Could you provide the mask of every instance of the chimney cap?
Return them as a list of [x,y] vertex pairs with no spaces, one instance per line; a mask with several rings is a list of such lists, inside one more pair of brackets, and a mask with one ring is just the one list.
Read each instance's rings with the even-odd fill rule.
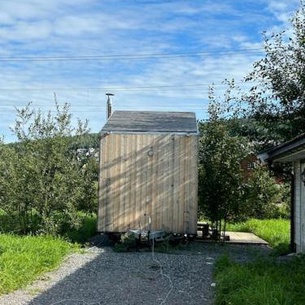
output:
[[107,95],[109,97],[110,96],[114,96],[114,94],[112,93],[107,93],[104,95]]

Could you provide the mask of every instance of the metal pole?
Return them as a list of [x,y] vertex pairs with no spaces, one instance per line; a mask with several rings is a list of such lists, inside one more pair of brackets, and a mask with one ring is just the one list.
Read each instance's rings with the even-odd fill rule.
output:
[[108,120],[111,115],[112,113],[112,102],[111,97],[115,95],[111,93],[106,93],[107,98],[108,96],[107,101],[107,107],[106,111],[107,117]]

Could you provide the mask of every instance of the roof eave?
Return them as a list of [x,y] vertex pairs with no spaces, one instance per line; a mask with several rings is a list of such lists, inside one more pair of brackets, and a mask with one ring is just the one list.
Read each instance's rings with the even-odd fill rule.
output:
[[268,152],[268,160],[272,161],[285,162],[290,162],[294,160],[303,158],[305,155],[305,151],[303,154],[302,150],[304,150],[305,146],[305,137],[301,137],[285,143],[276,147]]

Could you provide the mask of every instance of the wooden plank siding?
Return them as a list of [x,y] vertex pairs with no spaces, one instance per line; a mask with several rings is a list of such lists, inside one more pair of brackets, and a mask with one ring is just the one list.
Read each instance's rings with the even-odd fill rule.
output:
[[166,232],[196,234],[197,226],[197,187],[198,182],[197,161],[198,139],[197,135],[178,134],[116,133],[106,133],[101,136],[100,148],[99,204],[98,231],[103,232],[126,232],[130,229],[148,229],[148,221],[151,216],[151,230],[157,230],[164,229]]

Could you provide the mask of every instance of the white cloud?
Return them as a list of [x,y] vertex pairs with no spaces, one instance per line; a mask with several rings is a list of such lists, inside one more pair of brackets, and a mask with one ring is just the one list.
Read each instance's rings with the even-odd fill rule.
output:
[[[53,95],[55,91],[60,102],[71,101],[71,109],[76,116],[89,119],[93,131],[100,130],[105,116],[105,92],[111,89],[115,94],[115,108],[128,109],[193,110],[201,117],[205,116],[208,85],[214,82],[219,90],[223,90],[222,79],[234,77],[238,81],[250,70],[253,62],[258,59],[262,39],[261,32],[283,25],[287,7],[290,11],[293,5],[285,5],[286,1],[262,0],[252,1],[236,0],[179,1],[137,0],[72,0],[16,0],[5,2],[0,11],[0,57],[1,71],[0,86],[1,90],[0,101],[0,133],[8,133],[8,126],[14,122],[14,105],[23,105],[32,100],[35,107],[39,107],[46,110],[54,101]],[[114,57],[110,59],[72,61],[1,61],[1,57],[50,56],[88,56],[158,54],[173,54],[165,58],[120,59]],[[187,56],[175,57],[175,53],[203,53],[199,56]],[[245,50],[234,53],[236,49]]]
[[288,24],[291,18],[295,12],[300,6],[300,1],[298,0],[292,0],[288,1],[284,0],[268,0],[267,3],[269,11],[272,13],[277,20],[283,24]]

